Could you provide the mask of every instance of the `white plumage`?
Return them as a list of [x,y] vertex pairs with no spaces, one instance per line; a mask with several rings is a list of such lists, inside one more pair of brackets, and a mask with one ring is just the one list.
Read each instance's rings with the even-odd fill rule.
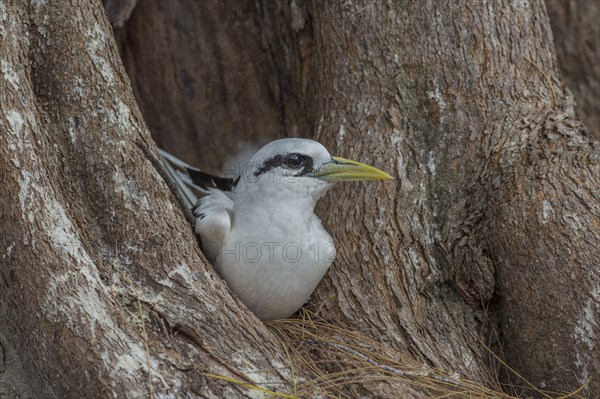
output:
[[[377,169],[357,162],[331,156],[319,142],[306,139],[283,139],[271,142],[260,149],[242,169],[241,175],[235,180],[208,175],[184,163],[168,153],[162,153],[167,168],[190,206],[194,203],[195,231],[200,237],[203,250],[218,272],[247,307],[264,321],[289,317],[305,303],[335,258],[335,247],[331,236],[323,227],[320,220],[314,213],[315,204],[335,182],[347,180],[384,180],[392,177]],[[202,191],[207,194],[198,200],[190,188]]]

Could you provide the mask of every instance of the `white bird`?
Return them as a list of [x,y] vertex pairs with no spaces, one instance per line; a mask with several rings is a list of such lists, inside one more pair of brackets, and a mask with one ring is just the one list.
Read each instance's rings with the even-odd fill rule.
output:
[[[331,236],[324,228],[314,209],[317,202],[335,182],[358,180],[380,180],[393,179],[390,175],[376,168],[354,161],[332,156],[320,143],[307,139],[290,138],[272,141],[261,148],[244,168],[240,176],[235,179],[212,176],[188,165],[170,154],[161,151],[167,170],[183,194],[195,217],[195,231],[200,237],[203,251],[230,288],[250,310],[264,321],[289,317],[305,303],[329,268],[335,257],[335,246]],[[191,189],[199,190],[207,194],[198,200]]]

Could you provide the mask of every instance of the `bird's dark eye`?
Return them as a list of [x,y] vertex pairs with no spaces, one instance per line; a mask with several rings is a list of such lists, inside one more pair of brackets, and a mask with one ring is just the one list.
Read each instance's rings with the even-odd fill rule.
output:
[[286,158],[286,166],[290,168],[296,169],[299,168],[304,165],[304,158],[303,156],[299,154],[293,153],[294,154],[289,154]]

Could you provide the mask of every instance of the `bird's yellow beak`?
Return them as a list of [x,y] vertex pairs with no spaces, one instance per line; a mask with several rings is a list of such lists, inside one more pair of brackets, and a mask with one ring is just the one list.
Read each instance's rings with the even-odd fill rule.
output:
[[393,179],[393,177],[386,173],[376,168],[359,162],[338,157],[332,157],[332,161],[324,164],[317,172],[311,174],[311,176],[318,177],[321,179],[333,182],[342,181],[378,180],[386,180]]

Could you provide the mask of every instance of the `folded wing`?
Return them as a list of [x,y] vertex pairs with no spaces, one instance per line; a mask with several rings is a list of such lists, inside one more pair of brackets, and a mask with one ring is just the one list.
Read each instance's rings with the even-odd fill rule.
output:
[[196,218],[195,231],[201,238],[203,250],[208,258],[213,262],[221,249],[228,239],[231,229],[231,218],[234,203],[230,198],[221,191],[217,189],[208,189],[209,193],[198,201],[196,205],[193,209],[193,213]]
[[195,232],[200,236],[203,249],[209,260],[214,261],[220,249],[225,243],[230,234],[231,226],[231,215],[233,211],[233,200],[225,194],[234,188],[238,180],[211,175],[191,166],[165,151],[160,151],[166,170],[179,189],[187,206],[191,209],[195,219]]

